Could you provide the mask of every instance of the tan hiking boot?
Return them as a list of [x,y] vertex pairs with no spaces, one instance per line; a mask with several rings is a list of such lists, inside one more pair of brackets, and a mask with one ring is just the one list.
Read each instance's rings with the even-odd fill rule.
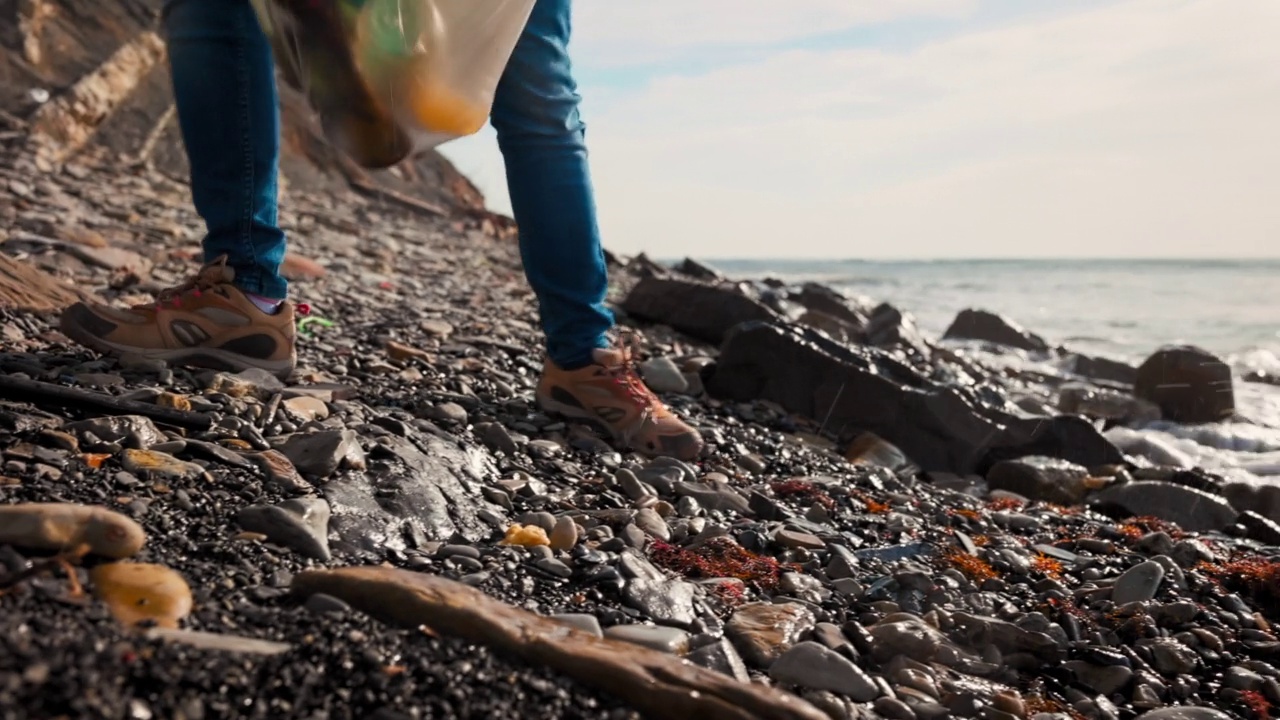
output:
[[703,448],[703,440],[698,432],[675,416],[647,387],[639,377],[629,350],[595,350],[595,363],[579,370],[566,371],[547,360],[536,394],[539,405],[544,411],[601,425],[618,441],[644,454],[668,456],[687,461],[695,459]]
[[252,368],[263,368],[284,380],[296,365],[294,310],[292,303],[285,301],[274,315],[264,312],[233,284],[234,272],[222,259],[201,269],[196,276],[176,287],[161,292],[156,303],[123,310],[95,304],[77,303],[67,308],[61,316],[61,329],[68,337],[85,346],[105,354],[118,356],[128,354],[167,361],[173,364],[236,371]]

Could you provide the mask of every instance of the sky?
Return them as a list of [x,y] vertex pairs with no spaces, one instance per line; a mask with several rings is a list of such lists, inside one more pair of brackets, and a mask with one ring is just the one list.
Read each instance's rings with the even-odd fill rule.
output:
[[[1280,1],[1267,0],[733,0],[582,0],[576,3],[570,52],[579,86],[604,245],[615,252],[660,257],[745,258],[1280,257]],[[492,210],[510,213],[502,161],[491,129],[439,148],[482,189]]]

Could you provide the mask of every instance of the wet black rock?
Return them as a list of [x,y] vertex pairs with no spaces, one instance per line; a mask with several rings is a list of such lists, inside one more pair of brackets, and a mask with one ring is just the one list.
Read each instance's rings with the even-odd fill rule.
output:
[[706,342],[719,343],[732,328],[743,322],[778,318],[779,314],[761,302],[746,295],[734,287],[687,280],[649,277],[638,282],[624,300],[622,307],[630,315],[640,319],[663,324]]
[[485,500],[482,493],[483,483],[498,474],[488,453],[477,447],[459,447],[436,436],[423,434],[414,438],[386,437],[369,452],[369,473],[340,476],[323,485],[324,495],[332,505],[333,515],[330,523],[335,547],[361,549],[380,554],[388,548],[407,548],[406,538],[422,537],[428,540],[445,541],[458,534],[472,541],[486,537],[493,529],[479,517],[482,510],[504,515],[500,507]]
[[791,293],[790,299],[812,312],[817,312],[836,319],[858,330],[865,330],[874,308],[863,299],[852,299],[840,292],[819,283],[807,282],[802,285],[799,291]]
[[1086,378],[1113,382],[1132,387],[1137,378],[1137,368],[1126,363],[1106,358],[1079,354],[1071,354],[1065,360],[1065,370]]
[[1038,500],[1070,506],[1082,502],[1089,489],[1085,482],[1089,476],[1088,469],[1074,463],[1054,458],[1029,456],[997,463],[988,471],[986,478],[990,489],[1009,491],[1032,500]]
[[719,359],[706,378],[706,388],[713,396],[736,401],[763,399],[776,402],[788,410],[821,420],[838,432],[847,427],[873,432],[897,446],[922,469],[969,473],[1004,459],[1034,454],[1061,458],[1087,466],[1123,462],[1123,455],[1088,422],[1078,417],[1033,418],[1016,416],[958,388],[935,383],[876,348],[842,346],[810,331],[757,322],[739,326],[726,340]]
[[960,312],[943,335],[944,339],[968,339],[984,341],[1024,350],[1042,352],[1049,349],[1049,345],[1043,338],[1026,330],[1013,321],[998,314],[981,310],[967,309]]
[[352,430],[326,430],[312,433],[301,433],[288,436],[276,444],[276,449],[288,458],[302,474],[323,478],[332,475],[344,461],[359,463],[363,463],[363,455],[357,435]]
[[929,346],[920,332],[913,316],[887,303],[881,303],[872,310],[866,325],[865,334],[866,342],[877,347],[888,349],[901,349],[907,351],[916,358],[929,358]]
[[724,276],[714,268],[702,262],[692,258],[686,258],[675,267],[675,271],[693,278],[701,280],[709,280],[713,281],[723,279]]
[[270,540],[289,547],[306,556],[320,560],[329,560],[331,556],[328,543],[328,530],[331,511],[329,504],[325,500],[317,498],[299,498],[288,500],[276,506],[257,505],[248,507],[238,513],[237,520],[241,527],[249,531],[262,533]]
[[1214,422],[1230,417],[1235,410],[1231,367],[1213,354],[1195,346],[1172,346],[1158,350],[1139,367],[1134,386],[1135,395],[1158,405],[1167,420],[1192,423]]
[[1236,521],[1243,529],[1246,537],[1273,547],[1280,547],[1280,524],[1250,510],[1246,510],[1240,514]]

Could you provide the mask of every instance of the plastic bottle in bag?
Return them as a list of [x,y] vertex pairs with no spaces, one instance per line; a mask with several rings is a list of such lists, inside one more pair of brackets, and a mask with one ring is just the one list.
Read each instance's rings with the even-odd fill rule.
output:
[[[330,13],[328,25],[341,24],[344,40],[333,52],[338,56],[287,50],[295,55],[310,54],[342,76],[346,68],[341,58],[348,58],[360,82],[336,81],[337,90],[348,103],[336,102],[332,86],[326,92],[308,92],[308,98],[320,114],[343,117],[323,123],[332,140],[363,165],[377,167],[393,164],[414,149],[420,150],[479,131],[488,117],[497,83],[536,0],[287,0],[254,0],[269,17],[263,28],[268,29],[272,10],[287,6],[292,16]],[[289,45],[273,36],[276,47]],[[302,32],[311,32],[302,21]]]

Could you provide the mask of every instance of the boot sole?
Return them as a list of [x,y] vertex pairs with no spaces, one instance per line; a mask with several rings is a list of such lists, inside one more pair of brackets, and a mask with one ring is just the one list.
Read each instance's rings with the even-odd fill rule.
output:
[[148,359],[165,361],[171,364],[223,371],[237,372],[249,369],[259,369],[267,371],[283,381],[287,380],[295,368],[297,362],[293,359],[274,361],[255,359],[215,348],[200,348],[162,349],[133,347],[110,342],[93,335],[63,315],[60,324],[61,332],[79,344],[102,354],[118,357],[125,355],[134,355]]
[[541,410],[549,415],[569,421],[581,422],[598,429],[611,437],[614,444],[639,453],[647,457],[673,457],[687,462],[697,457],[704,445],[701,441],[691,442],[691,450],[680,454],[688,454],[690,458],[685,458],[675,454],[649,451],[626,443],[615,431],[589,413],[581,409],[540,395],[535,395],[537,404]]

